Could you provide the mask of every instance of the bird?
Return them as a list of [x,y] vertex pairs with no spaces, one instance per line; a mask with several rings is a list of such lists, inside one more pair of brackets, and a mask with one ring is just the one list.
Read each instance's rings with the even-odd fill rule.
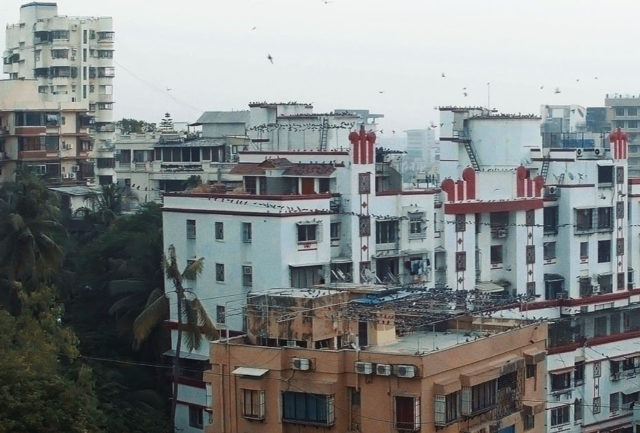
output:
[[557,94],[561,93],[560,89],[557,87],[556,86],[554,93]]
[[581,80],[578,78],[577,77],[576,82],[579,82]]
[[166,91],[171,91],[174,89],[167,87],[166,86]]
[[383,94],[384,92],[384,90],[379,90],[378,92],[379,94]]
[[463,92],[463,94],[465,97],[469,95],[468,94],[467,92]]
[[271,63],[272,64],[274,63],[273,58],[271,55],[272,54],[268,54],[267,58]]
[[442,78],[445,78],[446,76],[444,72],[442,72],[441,75]]
[[544,85],[541,85],[540,88],[540,90],[543,90],[544,89]]
[[598,77],[596,76],[593,78],[596,80],[598,80]]

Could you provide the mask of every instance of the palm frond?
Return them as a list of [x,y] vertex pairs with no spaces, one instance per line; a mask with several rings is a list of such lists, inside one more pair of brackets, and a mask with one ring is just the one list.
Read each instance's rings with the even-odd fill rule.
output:
[[120,299],[113,303],[111,307],[109,308],[108,312],[112,315],[116,314],[122,310],[125,309],[131,308],[140,303],[140,298],[138,294],[133,294],[124,297]]
[[182,279],[194,280],[197,276],[201,274],[204,267],[204,258],[202,257],[195,260],[188,264],[188,265],[185,269],[182,274]]
[[164,319],[168,317],[169,304],[168,299],[164,296],[158,298],[144,309],[136,318],[133,323],[134,339],[134,346],[137,347],[148,338],[149,335],[155,327],[159,325]]

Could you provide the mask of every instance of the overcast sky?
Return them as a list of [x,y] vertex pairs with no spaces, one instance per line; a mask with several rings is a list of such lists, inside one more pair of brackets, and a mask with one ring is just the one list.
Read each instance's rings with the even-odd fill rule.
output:
[[[116,34],[115,118],[130,117],[156,121],[168,110],[175,120],[194,121],[203,110],[246,109],[249,101],[288,101],[313,102],[316,111],[329,111],[335,108],[366,108],[385,115],[382,125],[388,130],[426,127],[438,114],[434,105],[487,105],[487,82],[491,82],[491,106],[505,112],[538,113],[540,104],[575,103],[587,106],[602,105],[607,92],[638,93],[639,84],[637,47],[640,37],[635,20],[640,14],[640,1],[553,0],[327,0],[186,0],[182,1],[66,0],[57,2],[60,15],[112,15]],[[27,1],[0,0],[0,26],[18,21],[19,6]],[[0,35],[0,46],[5,47],[4,33]]]

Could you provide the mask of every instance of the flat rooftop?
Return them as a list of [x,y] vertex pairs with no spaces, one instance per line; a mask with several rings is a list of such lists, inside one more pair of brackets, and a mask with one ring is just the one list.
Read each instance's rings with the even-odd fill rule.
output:
[[422,331],[413,333],[398,337],[394,343],[381,346],[368,346],[365,351],[386,353],[409,354],[414,355],[435,352],[459,345],[468,343],[500,333],[494,330],[456,330],[455,329],[440,332]]

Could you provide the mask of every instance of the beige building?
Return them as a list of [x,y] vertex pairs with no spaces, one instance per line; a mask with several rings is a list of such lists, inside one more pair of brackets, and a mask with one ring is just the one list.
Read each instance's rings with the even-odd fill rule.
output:
[[35,91],[42,101],[56,103],[76,103],[90,113],[93,118],[91,134],[94,138],[95,168],[96,181],[102,184],[111,183],[114,179],[113,133],[114,129],[112,116],[113,102],[113,76],[114,35],[111,17],[73,17],[58,15],[57,3],[31,2],[20,7],[20,19],[18,23],[7,26],[3,70],[10,80],[34,79],[37,83]]
[[[211,347],[211,370],[205,373],[208,416],[204,416],[205,432],[435,432],[544,432],[544,399],[546,324],[476,317],[463,314],[452,314],[447,318],[408,329],[412,309],[397,308],[384,302],[373,305],[367,302],[347,301],[355,295],[344,291],[309,289],[270,290],[269,295],[254,296],[248,302],[248,334],[214,342]],[[406,295],[418,302],[420,295]]]
[[82,102],[43,102],[37,92],[38,81],[32,80],[1,80],[0,85],[0,182],[13,179],[16,167],[20,165],[30,167],[51,185],[70,185],[85,184],[94,179],[93,152],[93,140],[89,129],[92,118]]

